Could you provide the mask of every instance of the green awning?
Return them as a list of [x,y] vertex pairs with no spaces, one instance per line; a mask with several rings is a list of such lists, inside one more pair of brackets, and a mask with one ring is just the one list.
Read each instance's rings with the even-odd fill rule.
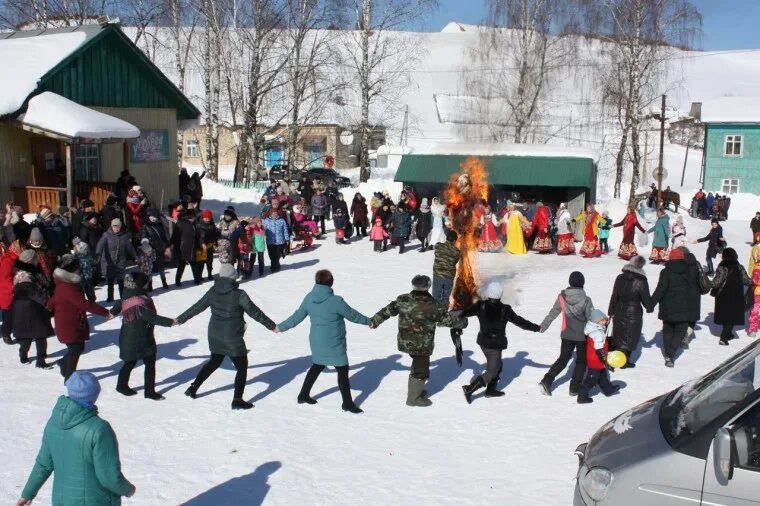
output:
[[[596,165],[592,158],[512,156],[500,155],[501,156],[483,157],[489,174],[489,180],[492,185],[525,186],[575,187],[588,188],[594,195],[596,183]],[[447,183],[452,173],[459,171],[461,164],[469,157],[461,155],[439,155],[409,154],[403,156],[395,177],[396,181],[413,184],[430,183]]]

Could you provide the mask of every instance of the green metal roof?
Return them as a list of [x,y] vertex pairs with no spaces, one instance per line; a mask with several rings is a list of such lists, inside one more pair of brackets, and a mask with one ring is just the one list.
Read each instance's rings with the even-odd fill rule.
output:
[[9,32],[0,35],[0,39],[35,37],[78,31],[86,34],[85,42],[73,53],[59,63],[41,78],[37,88],[30,97],[45,91],[53,92],[85,106],[151,108],[172,108],[176,110],[178,119],[194,119],[200,117],[200,111],[180,91],[121,30],[117,24],[92,24],[75,27]]
[[[483,157],[489,176],[489,182],[494,185],[523,186],[579,187],[591,189],[591,195],[595,194],[596,180],[596,167],[594,159],[588,158],[537,156],[500,156]],[[406,183],[447,183],[451,175],[460,170],[460,165],[469,157],[462,155],[439,155],[410,154],[403,155],[394,180]]]

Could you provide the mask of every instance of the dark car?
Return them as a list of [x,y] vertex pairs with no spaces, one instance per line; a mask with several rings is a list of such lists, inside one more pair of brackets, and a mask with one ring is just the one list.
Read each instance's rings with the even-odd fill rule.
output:
[[269,172],[269,176],[270,180],[273,179],[280,181],[287,177],[292,180],[300,178],[300,171],[294,168],[292,168],[287,164],[278,164],[272,166]]
[[337,187],[342,188],[349,187],[351,186],[351,182],[349,178],[341,175],[333,169],[323,168],[313,168],[301,173],[298,177],[305,176],[312,180],[318,177],[327,185],[331,179],[335,181]]

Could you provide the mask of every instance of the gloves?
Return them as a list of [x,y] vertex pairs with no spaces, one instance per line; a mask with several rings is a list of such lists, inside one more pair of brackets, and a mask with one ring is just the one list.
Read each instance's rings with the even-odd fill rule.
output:
[[463,353],[461,340],[462,330],[460,329],[451,329],[450,333],[451,335],[452,341],[455,347],[455,356],[458,367],[462,367],[463,361]]
[[598,358],[602,361],[603,365],[610,371],[614,371],[614,368],[610,366],[607,362],[607,354],[602,350],[595,350],[596,353]]

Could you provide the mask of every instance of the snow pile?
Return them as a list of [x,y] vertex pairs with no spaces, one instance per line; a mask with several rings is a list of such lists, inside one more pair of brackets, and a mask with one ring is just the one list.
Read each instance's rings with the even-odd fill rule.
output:
[[246,217],[255,216],[260,214],[261,207],[259,204],[264,191],[257,189],[239,189],[230,187],[207,179],[203,179],[203,198],[201,208],[212,210],[217,220],[227,205],[235,206],[236,214],[240,217]]
[[118,139],[137,138],[140,134],[139,128],[125,121],[81,105],[66,98],[51,92],[45,92],[33,97],[29,102],[26,112],[18,117],[23,124],[72,138],[99,139]]
[[701,112],[701,119],[703,123],[751,123],[760,124],[760,97],[746,97],[726,96],[704,101],[703,100]]
[[34,37],[14,38],[0,40],[0,60],[3,66],[3,71],[0,75],[0,116],[13,113],[22,108],[24,102],[37,87],[39,80],[48,72],[68,56],[78,49],[85,40],[86,36],[83,32],[66,33]]

